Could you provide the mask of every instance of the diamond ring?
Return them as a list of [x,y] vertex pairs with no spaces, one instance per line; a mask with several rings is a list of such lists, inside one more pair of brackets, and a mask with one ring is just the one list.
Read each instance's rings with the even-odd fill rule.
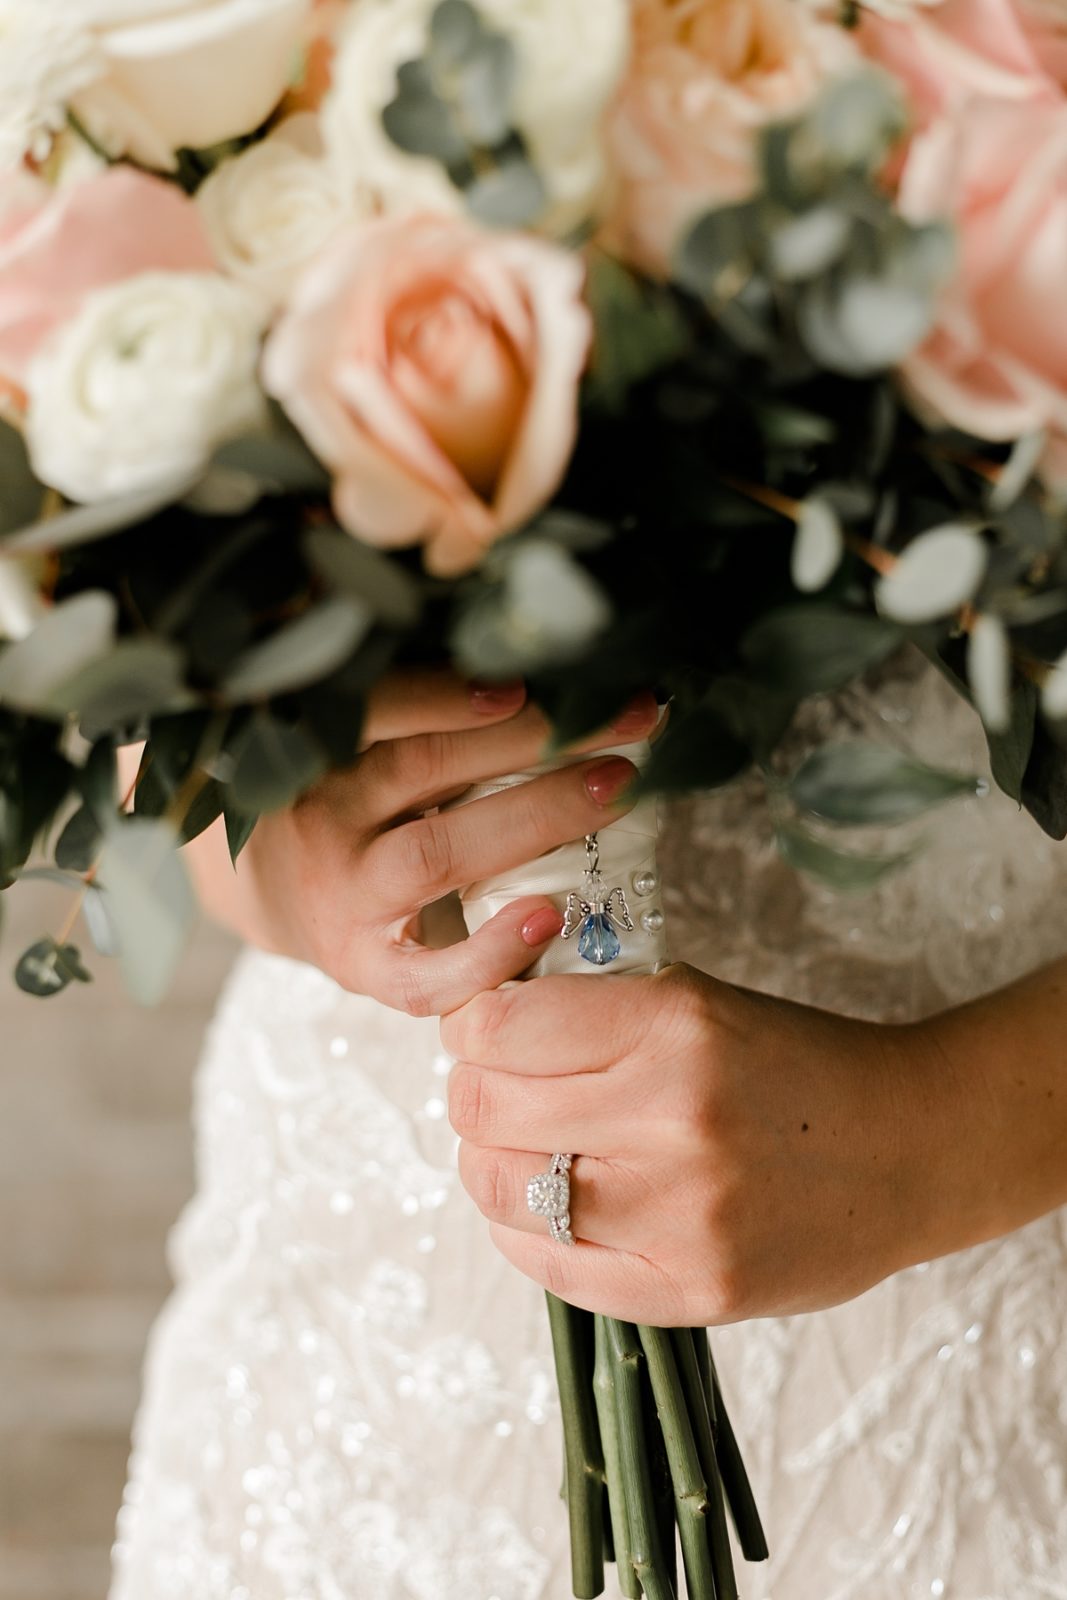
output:
[[552,1157],[547,1171],[530,1178],[527,1185],[527,1207],[532,1214],[548,1217],[551,1237],[558,1242],[573,1245],[575,1240],[570,1228],[570,1184],[569,1171],[574,1157],[570,1154],[555,1153]]

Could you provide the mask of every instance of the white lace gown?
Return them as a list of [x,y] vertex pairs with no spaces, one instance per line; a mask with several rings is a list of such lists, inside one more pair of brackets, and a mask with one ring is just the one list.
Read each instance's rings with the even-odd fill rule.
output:
[[[458,1179],[436,1023],[396,1015],[287,960],[250,954],[239,960],[211,1031],[198,1085],[199,1190],[172,1236],[176,1291],[155,1329],[117,1544],[112,1600],[565,1600],[570,1594],[558,1408],[542,1291],[502,1260]],[[908,1270],[832,1311],[721,1329],[713,1337],[722,1378],[771,1539],[772,1561],[740,1570],[744,1600],[1067,1600],[1067,1209],[1000,1241]],[[958,804],[933,825],[930,846],[916,864],[862,898],[840,898],[803,882],[777,860],[756,786],[743,784],[669,809],[662,858],[674,954],[728,979],[858,1015],[903,1021],[990,989],[1067,949],[1067,854],[1000,795]],[[872,733],[941,763],[980,763],[982,738],[938,676],[893,678],[874,701],[856,694],[818,713],[839,733]]]

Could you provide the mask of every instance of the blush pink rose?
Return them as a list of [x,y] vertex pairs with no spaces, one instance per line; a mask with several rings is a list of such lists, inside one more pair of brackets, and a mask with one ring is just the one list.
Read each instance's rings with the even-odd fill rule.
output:
[[1053,472],[1067,438],[1067,321],[1063,311],[1067,278],[1067,102],[974,100],[952,117],[939,120],[912,141],[901,176],[899,203],[904,215],[917,222],[947,215],[958,230],[959,263],[941,302],[933,332],[903,366],[904,380],[921,407],[951,424],[987,440],[1005,441],[1042,428],[1049,432],[1048,469]]
[[764,125],[796,114],[809,104],[828,77],[848,69],[858,58],[850,36],[834,22],[822,20],[795,0],[633,0],[633,57],[611,126],[612,152],[621,187],[618,208],[608,228],[606,243],[618,253],[653,274],[664,276],[684,228],[709,206],[744,198],[754,188],[757,138]]
[[[865,11],[857,37],[866,56],[888,70],[903,85],[915,125],[921,128],[938,115],[956,109],[975,96],[1022,101],[1060,98],[1064,62],[1057,59],[1055,17],[1042,14],[1042,0],[944,0],[935,7],[915,6],[892,17]],[[1060,47],[1067,37],[1061,6],[1045,1],[1044,12],[1059,13]]]
[[444,576],[473,568],[492,541],[527,520],[552,496],[565,470],[576,436],[578,386],[591,340],[591,319],[582,299],[584,268],[576,256],[535,238],[485,232],[463,219],[419,216],[376,220],[354,226],[306,273],[266,348],[265,383],[335,475],[335,509],[351,532],[381,547],[424,544],[427,569]]
[[33,355],[50,332],[75,314],[88,293],[139,273],[155,270],[202,271],[214,267],[211,249],[195,204],[171,184],[125,167],[115,167],[57,191],[19,172],[0,178],[0,377],[10,386],[21,387]]

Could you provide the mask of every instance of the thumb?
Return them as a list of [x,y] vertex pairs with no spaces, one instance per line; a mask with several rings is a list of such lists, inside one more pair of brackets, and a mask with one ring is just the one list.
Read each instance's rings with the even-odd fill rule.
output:
[[418,1016],[442,1016],[464,1005],[476,995],[522,975],[563,928],[563,916],[551,901],[542,896],[519,899],[502,909],[471,936],[442,950],[397,949],[390,991],[396,994],[398,1008]]

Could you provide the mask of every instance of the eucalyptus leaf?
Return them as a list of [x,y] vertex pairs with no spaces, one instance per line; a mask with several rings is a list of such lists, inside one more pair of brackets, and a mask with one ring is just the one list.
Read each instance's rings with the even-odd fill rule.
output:
[[723,719],[710,709],[701,707],[683,716],[672,718],[665,731],[654,745],[651,758],[642,776],[641,792],[677,792],[695,789],[712,789],[730,781],[751,765],[752,755],[750,748],[738,738]]
[[834,508],[824,499],[811,497],[800,505],[791,557],[791,572],[794,584],[801,592],[813,592],[825,587],[840,564],[845,548],[842,528]]
[[483,36],[483,25],[475,8],[465,0],[441,0],[432,13],[429,32],[432,57],[440,60],[444,67],[453,68],[462,63]]
[[62,888],[80,896],[86,891],[87,886],[80,872],[73,870],[64,870],[58,867],[41,866],[37,867],[16,869],[10,874],[11,878],[19,882],[33,882],[46,883]]
[[213,456],[213,467],[252,478],[265,492],[329,497],[331,485],[330,475],[291,426],[276,422],[271,429],[230,439],[219,446]]
[[166,991],[195,918],[195,902],[178,849],[178,835],[167,822],[133,817],[124,819],[108,829],[100,862],[99,881],[106,890],[124,978],[133,997],[145,1005],[155,1003]]
[[863,854],[839,849],[790,824],[784,824],[776,831],[776,840],[780,854],[790,865],[839,892],[860,892],[871,888],[889,874],[908,864],[914,858],[914,850],[885,854]]
[[100,821],[107,819],[117,806],[117,770],[114,744],[109,737],[103,737],[93,745],[84,764],[78,772],[76,780],[78,791],[86,805]]
[[453,629],[452,643],[460,668],[478,676],[504,677],[546,666],[555,667],[579,656],[590,643],[606,629],[612,615],[610,604],[594,578],[563,549],[549,540],[534,537],[517,540],[506,555],[503,581],[462,610]]
[[615,412],[624,408],[630,389],[678,359],[687,347],[688,329],[675,298],[657,286],[643,283],[619,263],[600,253],[594,255],[589,270],[586,293],[594,323],[594,343],[586,386],[586,398]]
[[147,521],[169,506],[181,501],[195,488],[201,476],[199,472],[166,479],[149,488],[106,502],[77,507],[40,522],[23,527],[4,540],[4,553],[49,552],[63,550],[105,538]]
[[113,648],[53,689],[45,705],[49,712],[76,715],[84,736],[95,739],[108,732],[125,728],[147,715],[174,707],[189,696],[183,687],[184,663],[180,649],[164,640],[152,638],[129,638],[120,640]]
[[252,715],[232,746],[235,763],[232,780],[233,803],[240,810],[250,813],[270,812],[291,803],[324,773],[328,763],[324,751],[301,726],[287,724],[264,709]]
[[33,473],[23,435],[16,429],[0,420],[0,538],[33,523],[39,514],[45,491]]
[[119,938],[112,919],[108,895],[95,883],[87,886],[82,903],[82,915],[95,948],[102,957],[113,958],[119,954]]
[[21,990],[36,997],[47,998],[64,991],[72,982],[90,983],[91,976],[82,963],[79,950],[71,944],[60,945],[53,937],[46,937],[33,944],[23,955],[15,968],[15,981]]
[[417,621],[422,605],[421,584],[396,561],[385,556],[336,527],[318,527],[304,535],[304,549],[313,567],[331,586],[369,606],[380,620],[395,627],[405,628]]
[[59,868],[78,873],[87,872],[93,867],[102,845],[102,830],[100,818],[88,804],[84,804],[69,818],[56,842],[54,853],[56,863]]
[[995,733],[1006,733],[1011,721],[1010,690],[1012,670],[1010,640],[1003,621],[992,613],[983,613],[974,620],[968,637],[967,674],[975,705],[987,729]]
[[771,266],[777,277],[788,282],[805,280],[827,271],[841,257],[849,242],[852,221],[846,213],[829,204],[822,204],[795,216],[770,234],[769,245]]
[[467,144],[461,133],[454,110],[441,99],[431,86],[416,85],[398,73],[398,94],[382,111],[382,125],[390,141],[406,154],[435,159],[448,168],[465,161],[468,154]]
[[296,690],[322,680],[346,661],[374,623],[370,606],[350,595],[335,595],[316,605],[260,643],[243,652],[219,688],[223,696],[234,703],[267,698],[275,694]]
[[775,609],[757,620],[742,639],[741,653],[762,680],[798,698],[809,694],[836,690],[886,658],[901,643],[902,633],[890,623],[863,613],[847,612],[828,605],[815,603]]
[[1043,429],[1023,435],[1015,442],[1007,460],[1001,468],[997,478],[988,495],[988,506],[991,514],[998,514],[1008,510],[1023,493],[1034,475],[1047,443],[1047,436]]
[[547,201],[545,186],[538,171],[525,157],[517,156],[482,174],[465,188],[466,205],[475,217],[490,226],[505,229],[520,229],[532,227],[544,212]]
[[50,709],[53,696],[61,687],[77,677],[113,643],[118,608],[112,596],[101,590],[88,590],[56,605],[28,636],[6,649],[0,657],[0,703],[26,710]]
[[952,798],[982,792],[983,785],[977,777],[934,768],[889,748],[862,740],[821,746],[804,761],[789,783],[789,794],[798,808],[825,821],[846,825],[892,825],[907,821]]
[[458,99],[463,130],[471,144],[489,149],[503,145],[508,138],[512,127],[512,101],[517,75],[518,64],[515,49],[510,40],[498,34],[483,34],[465,58],[457,74]]

